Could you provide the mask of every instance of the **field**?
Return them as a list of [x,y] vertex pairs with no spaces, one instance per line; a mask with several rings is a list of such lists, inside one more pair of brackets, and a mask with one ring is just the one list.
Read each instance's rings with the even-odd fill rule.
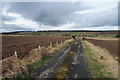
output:
[[[115,57],[117,56],[119,50],[118,49],[118,36],[117,32],[67,32],[19,32],[21,33],[6,34],[2,34],[2,56],[3,62],[2,66],[3,68],[2,73],[4,74],[4,78],[10,77],[17,78],[25,78],[23,79],[30,78],[54,78],[59,79],[59,77],[62,79],[66,77],[71,78],[81,78],[81,76],[84,76],[84,78],[91,78],[89,77],[96,78],[111,78],[111,75],[117,70],[116,67],[117,62],[118,62]],[[14,56],[13,56],[16,50],[17,51],[18,57],[17,61]],[[42,48],[40,53],[38,49],[38,48],[39,44]],[[52,44],[53,48],[50,48],[50,41]],[[56,46],[56,41],[61,45]],[[92,43],[92,45],[91,45],[89,45],[85,42],[89,42],[91,44]],[[102,56],[105,55],[103,59],[101,59],[101,55]],[[115,70],[114,70],[110,67],[114,67],[115,66]],[[111,65],[107,67],[106,67],[109,63]],[[93,73],[91,77],[89,73]],[[115,75],[114,73],[115,78],[117,77],[116,73]],[[18,63],[20,64],[16,67],[15,65],[19,64]],[[61,44],[61,41],[65,43]],[[110,51],[111,55],[108,55]],[[99,61],[103,62],[103,64],[99,62]],[[97,48],[96,47],[96,46],[101,46]],[[115,62],[114,66],[113,65],[114,61]],[[92,51],[96,51],[97,52],[92,52]],[[94,43],[94,47],[92,46],[93,45]],[[108,50],[109,52],[105,51]],[[48,55],[45,54],[49,53],[48,54]],[[106,65],[104,65],[105,62]],[[19,71],[23,70],[22,71],[22,72]],[[70,39],[73,38],[75,39]],[[95,49],[90,49],[93,48]],[[106,57],[107,54],[107,59]],[[85,66],[88,65],[90,66]],[[89,70],[90,67],[90,72]]]
[[61,36],[62,37],[56,36],[17,36],[13,35],[15,36],[2,36],[2,59],[6,58],[14,54],[14,53],[16,50],[18,54],[18,58],[22,59],[25,55],[29,54],[29,53],[32,49],[36,48],[40,45],[41,46],[47,47],[51,44],[49,43],[52,42],[53,46],[54,47],[56,43],[57,40],[59,44],[60,43],[62,39],[63,43],[65,40],[72,38],[71,37]]
[[53,36],[72,36],[73,35],[77,36],[81,37],[79,36],[93,37],[116,37],[118,35],[118,31],[39,31],[35,32],[20,32],[6,33],[2,33],[5,34],[12,35],[10,34],[15,35],[40,35]]
[[117,40],[103,40],[91,39],[87,39],[88,41],[94,44],[103,48],[107,50],[114,56],[118,56],[120,54],[119,51],[118,45],[119,41]]

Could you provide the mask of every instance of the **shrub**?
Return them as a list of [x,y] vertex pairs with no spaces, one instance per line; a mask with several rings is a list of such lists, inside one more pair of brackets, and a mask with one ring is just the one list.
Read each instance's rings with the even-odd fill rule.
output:
[[120,38],[120,35],[119,34],[114,37]]

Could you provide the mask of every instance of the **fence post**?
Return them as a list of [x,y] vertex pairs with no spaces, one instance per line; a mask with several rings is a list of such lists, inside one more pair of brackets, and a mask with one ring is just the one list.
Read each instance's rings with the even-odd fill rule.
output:
[[61,45],[63,43],[61,39]]
[[41,48],[42,47],[38,46],[39,53],[41,54]]
[[17,61],[17,51],[13,52],[15,53],[15,57]]
[[56,46],[58,46],[58,41],[56,41]]
[[50,46],[52,49],[52,43],[50,41]]

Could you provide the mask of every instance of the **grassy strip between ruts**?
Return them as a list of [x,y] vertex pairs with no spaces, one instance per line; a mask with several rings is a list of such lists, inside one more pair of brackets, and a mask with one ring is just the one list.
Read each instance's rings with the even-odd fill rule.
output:
[[72,56],[73,56],[74,52],[74,50],[77,44],[78,44],[77,40],[72,47],[71,51],[69,53],[66,57],[62,64],[61,64],[57,70],[56,74],[55,75],[56,80],[62,80],[66,78],[67,76],[67,75],[69,68]]
[[90,67],[91,77],[94,78],[102,78],[108,80],[109,80],[109,77],[106,77],[105,74],[108,74],[110,73],[107,73],[105,69],[104,70],[104,66],[100,64],[97,60],[97,57],[94,56],[96,55],[92,52],[91,51],[89,47],[88,47],[84,41],[82,41],[83,47],[87,58],[89,69]]
[[42,61],[38,62],[35,62],[31,64],[27,65],[27,67],[28,73],[23,75],[24,74],[18,74],[17,76],[13,76],[13,79],[11,80],[24,80],[35,73],[37,69],[41,67],[41,66],[49,61],[55,56],[57,56],[55,55],[61,52],[61,51],[65,49],[69,44],[70,46],[70,44],[73,40],[70,42],[68,42],[66,43],[57,50],[55,50],[55,51],[52,55],[43,57]]

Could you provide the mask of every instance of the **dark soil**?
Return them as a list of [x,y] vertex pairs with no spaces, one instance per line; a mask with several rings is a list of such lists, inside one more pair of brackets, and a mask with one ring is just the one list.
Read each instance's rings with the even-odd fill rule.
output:
[[29,53],[32,49],[36,48],[40,45],[41,46],[48,47],[50,44],[51,41],[54,47],[56,43],[57,40],[60,45],[61,39],[64,43],[65,40],[72,38],[71,37],[59,36],[2,36],[2,59],[4,59],[13,55],[14,55],[14,53],[16,50],[18,54],[18,58],[22,59],[22,58],[28,54],[29,54]]

